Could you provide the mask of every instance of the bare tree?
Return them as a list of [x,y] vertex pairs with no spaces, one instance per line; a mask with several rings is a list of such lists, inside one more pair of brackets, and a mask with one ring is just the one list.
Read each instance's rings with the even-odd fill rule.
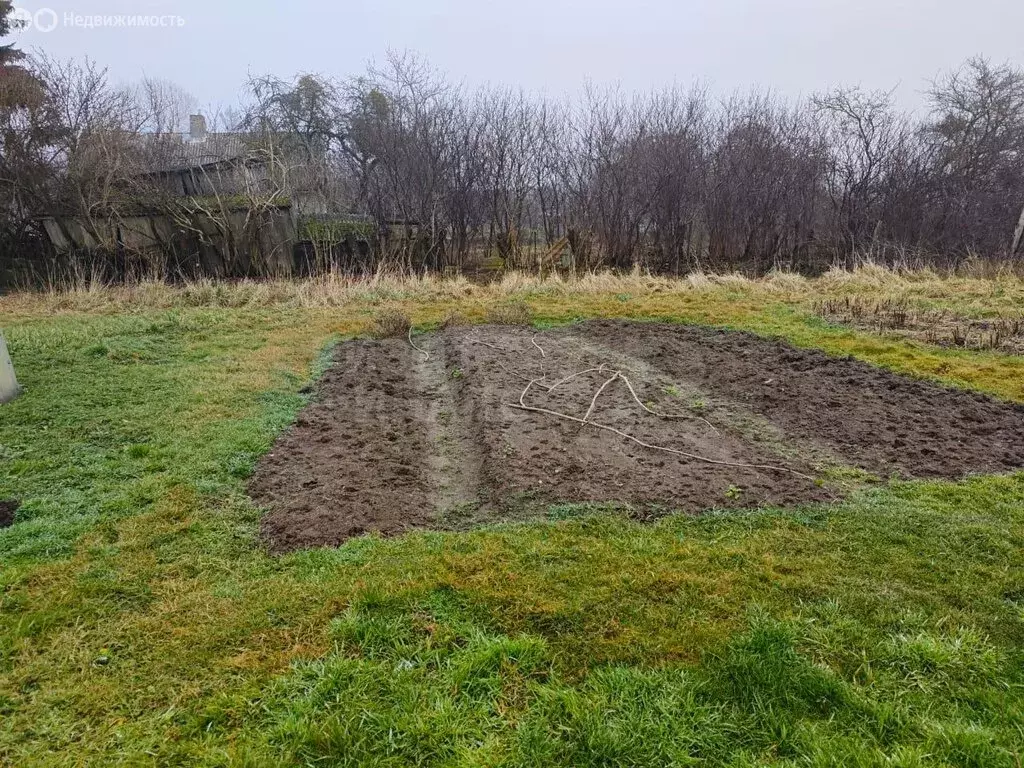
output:
[[960,69],[938,79],[931,86],[932,118],[925,128],[926,137],[934,152],[941,214],[939,224],[944,234],[943,247],[993,253],[1009,240],[1007,234],[1015,227],[1024,197],[1024,69],[1007,64],[997,66],[981,57],[971,59]]
[[866,91],[859,88],[838,88],[832,92],[814,97],[812,103],[826,133],[829,147],[828,191],[837,225],[845,240],[846,250],[869,248],[877,238],[879,219],[877,207],[883,185],[892,160],[899,152],[908,136],[908,128],[902,117],[894,109],[892,92]]
[[150,133],[159,134],[178,132],[185,130],[191,114],[196,110],[198,103],[195,97],[173,82],[165,80],[146,77],[135,87],[127,89],[127,96],[135,101],[138,112],[137,119],[139,123],[138,130]]
[[[360,75],[340,80],[309,74],[252,78],[246,105],[207,111],[219,129],[197,150],[178,133],[196,102],[175,84],[149,79],[127,90],[110,87],[104,70],[89,61],[76,63],[40,58],[23,67],[9,64],[0,87],[0,188],[5,248],[50,210],[81,219],[96,243],[121,255],[130,248],[126,222],[142,209],[161,212],[175,220],[165,250],[222,248],[218,271],[246,274],[288,270],[287,244],[251,246],[286,205],[316,245],[310,269],[365,269],[388,264],[410,270],[456,270],[495,254],[509,267],[552,269],[566,262],[580,271],[605,267],[681,273],[694,269],[736,269],[758,273],[781,266],[814,272],[858,253],[950,263],[975,255],[995,258],[1020,253],[1024,235],[1024,72],[975,58],[930,86],[931,112],[925,121],[898,111],[889,92],[840,87],[797,104],[757,91],[715,102],[702,87],[638,94],[589,86],[579,98],[552,100],[505,88],[465,90],[410,53],[392,53]],[[184,184],[160,170],[184,164],[192,182]]]

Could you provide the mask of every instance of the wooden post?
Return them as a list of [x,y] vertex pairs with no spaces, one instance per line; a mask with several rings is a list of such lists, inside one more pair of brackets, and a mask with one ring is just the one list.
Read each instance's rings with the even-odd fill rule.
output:
[[1010,252],[1011,259],[1014,257],[1020,252],[1022,243],[1024,243],[1024,209],[1022,209],[1021,217],[1017,226]]
[[18,384],[12,362],[8,353],[5,340],[2,334],[0,334],[0,405],[7,403],[14,399],[21,394],[21,390]]

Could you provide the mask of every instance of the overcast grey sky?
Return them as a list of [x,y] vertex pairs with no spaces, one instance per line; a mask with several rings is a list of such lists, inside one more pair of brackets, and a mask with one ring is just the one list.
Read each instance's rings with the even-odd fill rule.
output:
[[[638,89],[701,80],[720,93],[757,84],[795,98],[841,82],[888,89],[899,84],[898,100],[910,109],[919,106],[925,80],[975,54],[1024,65],[1024,0],[633,0],[525,0],[497,3],[480,0],[377,0],[258,2],[247,0],[18,0],[19,5],[53,30],[28,29],[17,35],[23,48],[39,47],[59,56],[90,56],[107,66],[118,83],[146,75],[174,80],[205,104],[236,102],[248,73],[288,75],[306,71],[335,75],[354,74],[388,49],[414,50],[454,78],[471,84],[504,83],[553,94],[576,90],[588,79]],[[183,26],[89,28],[65,24],[65,16],[156,15],[181,17]]]

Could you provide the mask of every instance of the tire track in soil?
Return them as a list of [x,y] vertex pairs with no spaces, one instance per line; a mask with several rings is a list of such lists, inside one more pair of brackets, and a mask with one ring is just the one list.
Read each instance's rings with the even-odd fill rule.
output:
[[434,511],[435,527],[458,527],[458,521],[464,518],[472,519],[481,507],[480,457],[458,408],[457,384],[461,371],[452,362],[447,338],[437,333],[425,339],[418,339],[416,344],[428,354],[429,359],[417,352],[411,369],[418,386],[427,396],[426,406],[420,415],[426,428],[430,450],[426,458],[431,488],[431,505]]

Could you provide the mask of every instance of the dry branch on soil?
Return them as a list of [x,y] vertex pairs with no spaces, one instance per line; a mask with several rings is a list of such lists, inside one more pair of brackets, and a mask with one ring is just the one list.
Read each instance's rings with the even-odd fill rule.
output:
[[471,343],[480,345],[485,346],[490,348],[504,353],[508,353],[508,350],[486,342],[473,338],[467,339]]
[[712,429],[715,433],[721,435],[720,430],[709,421],[702,417],[695,416],[691,414],[663,414],[656,412],[650,408],[641,400],[629,379],[620,372],[619,376],[626,384],[632,396],[639,406],[647,412],[660,418],[671,419],[678,419],[697,420],[702,422]]
[[546,359],[546,354],[544,349],[537,343],[535,335],[531,340],[531,342],[535,348],[539,351],[542,357]]
[[617,371],[616,374],[606,381],[598,390],[594,396],[590,406],[584,418],[584,423],[588,423],[593,413],[597,406],[598,401],[600,397],[609,386],[619,379],[620,374]]
[[[586,415],[582,419],[556,411],[527,405],[525,401],[530,391],[538,386],[550,393],[576,379],[592,373],[603,373],[612,370],[605,362],[596,368],[587,369],[567,376],[550,385],[545,384],[548,375],[532,379],[510,370],[499,363],[502,370],[528,383],[520,398],[519,404],[505,404],[513,409],[544,414],[590,426],[613,433],[648,449],[672,454],[700,462],[718,466],[788,473],[815,482],[814,478],[791,469],[777,466],[748,464],[720,461],[670,448],[649,444],[621,430],[592,421],[591,418],[601,396],[612,384],[621,379],[626,385],[634,401],[646,412],[659,418],[674,419],[691,419],[703,422],[717,434],[722,434],[708,419],[687,414],[675,415],[661,414],[653,410],[642,401],[631,382],[621,371],[617,371],[596,391]],[[509,351],[478,339],[470,338],[469,341],[505,353]],[[546,360],[546,353],[533,337],[530,341]]]
[[430,361],[430,355],[423,349],[417,346],[413,339],[413,329],[410,325],[408,337],[409,342],[413,349],[423,355],[425,360]]
[[653,445],[621,430],[589,420],[600,394],[621,375],[618,374],[603,385],[594,398],[591,409],[585,418],[576,417],[549,409],[527,405],[526,398],[533,387],[542,383],[542,379],[532,380],[523,391],[518,404],[505,404],[510,408],[523,411],[544,414],[610,432],[650,450],[668,453],[711,465],[735,468],[787,473],[814,482],[815,478],[785,467],[720,461],[662,446]]

